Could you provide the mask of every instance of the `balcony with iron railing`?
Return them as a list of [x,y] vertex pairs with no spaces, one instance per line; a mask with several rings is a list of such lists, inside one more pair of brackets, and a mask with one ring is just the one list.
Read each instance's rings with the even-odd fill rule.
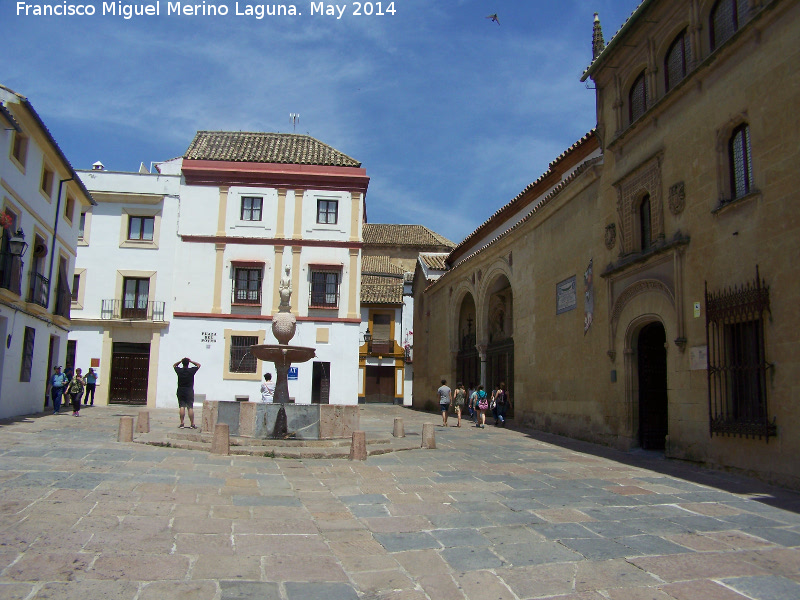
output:
[[163,322],[165,319],[165,301],[152,301],[113,299],[102,299],[101,315],[101,319],[106,320],[130,320]]
[[35,304],[45,308],[47,308],[49,303],[49,290],[50,284],[49,279],[38,273],[30,272],[29,285],[27,302]]

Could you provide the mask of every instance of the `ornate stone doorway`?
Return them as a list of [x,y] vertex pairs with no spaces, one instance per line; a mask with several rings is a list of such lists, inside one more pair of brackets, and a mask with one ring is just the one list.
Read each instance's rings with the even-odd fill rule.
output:
[[653,322],[643,327],[638,334],[637,352],[639,395],[639,442],[642,449],[665,450],[665,439],[668,434],[667,352],[666,347],[666,335],[663,325],[659,322]]

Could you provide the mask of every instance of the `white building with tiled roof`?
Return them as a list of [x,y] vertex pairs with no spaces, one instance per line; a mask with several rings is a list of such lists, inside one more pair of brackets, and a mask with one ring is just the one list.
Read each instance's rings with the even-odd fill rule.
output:
[[0,244],[0,338],[4,342],[0,349],[0,418],[37,413],[51,408],[47,406],[50,380],[54,366],[64,365],[67,356],[67,337],[71,327],[70,314],[72,280],[79,234],[81,209],[95,203],[44,123],[27,98],[0,85],[0,215],[2,219],[2,240]]
[[[122,273],[122,287],[117,285],[112,297],[124,307],[149,306],[150,301],[166,303],[158,319],[146,310],[128,317],[129,323],[118,323],[98,341],[76,340],[78,357],[100,354],[110,384],[98,402],[131,402],[132,397],[110,395],[117,381],[147,379],[149,388],[134,400],[151,406],[170,407],[176,406],[173,364],[186,356],[202,365],[195,379],[196,400],[258,399],[263,376],[275,368],[249,354],[250,345],[276,342],[271,331],[272,315],[278,311],[280,278],[289,267],[292,287],[291,308],[298,322],[292,344],[315,348],[316,357],[290,371],[289,394],[298,403],[356,404],[359,396],[358,358],[361,318],[359,293],[364,205],[369,179],[358,161],[308,136],[288,134],[200,131],[182,157],[158,164],[158,174],[140,176],[148,180],[176,180],[175,190],[150,191],[162,198],[153,206],[143,207],[132,192],[133,182],[117,177],[106,191],[109,202],[119,202],[115,223],[107,226],[137,247],[130,250],[112,235],[104,243],[110,251],[126,255],[105,265],[106,271],[125,271],[134,251],[148,253],[151,259],[141,273]],[[135,351],[146,356],[135,374],[124,358]],[[102,251],[95,224],[92,228],[91,252]],[[161,225],[158,242],[154,238],[159,216]]]

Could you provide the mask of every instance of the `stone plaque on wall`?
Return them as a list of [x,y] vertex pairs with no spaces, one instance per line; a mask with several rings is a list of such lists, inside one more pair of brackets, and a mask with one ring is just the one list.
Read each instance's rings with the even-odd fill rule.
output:
[[707,346],[698,346],[690,348],[690,370],[707,370]]
[[577,305],[576,280],[576,276],[573,276],[557,284],[556,295],[556,314],[560,314],[575,309]]

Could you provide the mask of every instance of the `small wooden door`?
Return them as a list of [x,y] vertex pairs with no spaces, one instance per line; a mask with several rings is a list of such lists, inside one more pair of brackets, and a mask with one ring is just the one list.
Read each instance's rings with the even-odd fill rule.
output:
[[365,403],[384,403],[393,404],[395,396],[395,368],[391,366],[366,366],[365,399]]

